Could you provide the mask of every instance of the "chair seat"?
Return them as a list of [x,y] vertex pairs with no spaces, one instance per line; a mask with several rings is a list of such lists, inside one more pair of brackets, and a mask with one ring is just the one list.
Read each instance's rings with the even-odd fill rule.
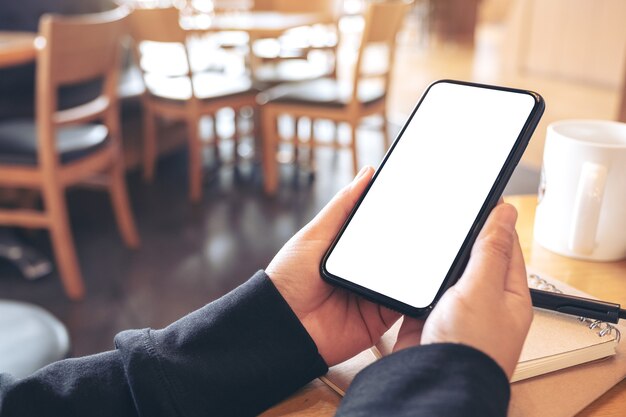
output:
[[255,56],[265,59],[305,57],[310,50],[320,49],[331,49],[337,46],[338,37],[334,30],[330,30],[324,25],[319,25],[314,27],[306,26],[294,28],[289,30],[278,38],[265,38],[256,40],[252,45],[252,51]]
[[280,83],[309,81],[319,79],[327,76],[332,72],[332,67],[329,62],[322,60],[313,61],[305,59],[289,59],[275,62],[271,62],[260,65],[255,69],[255,79],[260,82],[275,85]]
[[247,32],[237,31],[226,31],[222,32],[217,32],[212,34],[211,39],[221,48],[227,49],[240,48],[247,48],[249,41],[249,36]]
[[[243,76],[230,76],[218,73],[199,73],[193,75],[193,82],[195,94],[197,98],[208,101],[216,99],[222,99],[226,97],[248,94],[254,94],[258,92],[253,86],[252,82],[249,77]],[[192,97],[191,83],[189,77],[165,77],[154,74],[145,74],[145,80],[146,86],[149,93],[154,98],[183,103]]]
[[306,26],[294,28],[287,31],[279,38],[281,45],[288,49],[298,48],[307,49],[318,49],[333,48],[337,46],[338,38],[336,31],[329,29],[328,25],[322,24],[323,25]]
[[296,58],[305,59],[308,51],[305,47],[293,46],[295,47],[286,47],[282,45],[278,39],[271,38],[256,40],[252,46],[252,51],[255,56],[264,59],[294,59]]
[[[325,78],[316,80],[298,83],[286,84],[281,84],[265,91],[258,97],[261,104],[274,103],[313,105],[322,107],[341,108],[346,106],[350,101],[352,97],[352,83],[328,78]],[[373,104],[384,98],[386,93],[382,82],[375,80],[364,80],[359,83],[358,99],[360,103],[365,106]]]
[[[37,165],[37,148],[38,144],[35,123],[31,120],[14,120],[0,123],[0,164],[31,165]],[[108,141],[108,130],[104,125],[96,124],[63,127],[58,129],[56,141],[58,153],[62,164],[69,163],[89,155],[103,147]]]
[[68,333],[63,324],[49,313],[39,307],[25,303],[5,300],[0,300],[0,372],[10,374],[18,378],[26,377],[42,367],[66,357],[69,351],[70,344]]

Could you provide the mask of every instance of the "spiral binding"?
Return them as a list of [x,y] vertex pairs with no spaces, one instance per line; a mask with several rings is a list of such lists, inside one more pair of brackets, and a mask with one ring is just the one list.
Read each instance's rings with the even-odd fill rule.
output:
[[[617,342],[619,342],[621,338],[621,331],[611,324],[600,320],[591,319],[583,317],[578,317],[578,320],[586,325],[590,329],[596,331],[599,337],[603,337],[615,333]],[[562,294],[563,292],[555,286],[539,276],[539,275],[533,273],[528,275],[528,283],[530,287],[541,290],[551,292]]]

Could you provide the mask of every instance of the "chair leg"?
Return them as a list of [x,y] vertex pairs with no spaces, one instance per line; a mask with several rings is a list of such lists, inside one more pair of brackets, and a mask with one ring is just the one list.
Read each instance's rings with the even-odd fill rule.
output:
[[388,127],[389,129],[387,118],[385,113],[382,113],[382,131],[384,142],[385,151],[387,151],[391,145],[390,137]]
[[220,146],[220,139],[217,126],[218,122],[217,113],[215,113],[212,117],[213,121],[212,122],[212,129],[213,139],[214,153],[215,159],[219,167],[220,161],[221,163]]
[[156,158],[156,138],[155,119],[152,110],[146,105],[143,109],[144,146],[143,153],[143,176],[145,181],[152,182],[154,177]]
[[262,117],[260,109],[252,107],[252,133],[251,131],[254,147],[254,158],[255,162],[262,158],[262,132],[261,127],[262,123],[261,118]]
[[50,224],[49,229],[51,237],[53,249],[59,273],[65,291],[68,297],[73,300],[81,300],[84,296],[85,290],[76,253],[76,250],[71,233],[64,193],[64,188],[47,186],[42,191],[45,208],[50,218]]
[[123,240],[128,247],[133,249],[137,249],[141,243],[138,235],[129,201],[127,189],[124,174],[124,169],[123,164],[118,162],[112,167],[110,175],[111,175],[109,189],[112,204],[118,228]]
[[276,146],[278,137],[277,120],[277,115],[271,112],[267,107],[261,111],[261,127],[263,134],[261,135],[262,147],[262,164],[264,187],[265,192],[270,195],[275,194],[278,184],[278,170],[276,158]]
[[313,172],[315,169],[315,133],[314,129],[315,125],[315,119],[311,118],[310,117],[309,132],[309,169]]
[[187,121],[189,138],[189,183],[190,201],[195,203],[200,201],[202,194],[202,146],[199,133],[199,122],[198,118],[192,117]]
[[358,162],[357,141],[357,123],[350,123],[351,133],[351,141],[350,145],[351,147],[353,167],[353,170],[355,177],[358,172],[359,168]]
[[333,120],[329,120],[330,125],[332,130],[332,137],[333,145],[337,148],[339,145],[339,126],[340,126],[339,122],[337,122]]
[[294,135],[292,143],[293,143],[293,161],[295,166],[299,166],[299,156],[300,140],[301,140],[299,132],[300,120],[301,122],[302,118],[295,116],[294,119]]
[[239,118],[239,109],[235,108],[234,111],[233,124],[234,122],[233,143],[233,158],[235,169],[237,169],[239,161],[239,155],[238,151],[240,139]]

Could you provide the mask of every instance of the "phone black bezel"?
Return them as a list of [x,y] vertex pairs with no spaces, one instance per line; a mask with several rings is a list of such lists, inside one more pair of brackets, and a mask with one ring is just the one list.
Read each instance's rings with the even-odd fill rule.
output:
[[[320,264],[320,274],[325,281],[352,291],[369,300],[410,316],[415,317],[422,317],[428,314],[434,307],[444,292],[458,280],[463,272],[468,261],[471,249],[490,212],[497,203],[503,191],[527,146],[534,131],[545,109],[545,103],[542,97],[537,93],[527,90],[447,79],[443,79],[434,82],[428,86],[390,147],[366,188],[355,205],[339,232],[326,252]],[[516,141],[480,210],[450,268],[431,304],[421,309],[402,302],[332,274],[326,268],[326,263],[330,255],[379,174],[426,96],[432,87],[440,83],[449,83],[529,95],[534,99],[535,104],[526,121]]]

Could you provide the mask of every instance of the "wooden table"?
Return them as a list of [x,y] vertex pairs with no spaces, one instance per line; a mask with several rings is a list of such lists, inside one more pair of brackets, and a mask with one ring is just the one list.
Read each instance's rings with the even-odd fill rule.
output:
[[[516,207],[519,213],[517,228],[527,265],[538,271],[543,272],[597,297],[626,305],[626,261],[608,263],[588,262],[571,259],[551,253],[533,241],[533,233],[534,213],[536,205],[536,196],[512,196],[504,199]],[[262,414],[263,417],[292,416],[333,416],[341,398],[317,379],[288,399]],[[626,380],[624,380],[584,410],[578,417],[615,417],[624,415],[626,408]]]
[[303,26],[309,26],[317,24],[329,24],[335,21],[334,17],[321,13],[288,13],[269,11],[248,11],[239,13],[220,13],[210,17],[201,14],[194,16],[180,19],[182,26],[187,30],[204,32],[209,31],[238,31],[247,32],[251,37],[256,39],[264,37],[275,37],[290,29]]
[[337,21],[337,17],[324,13],[289,13],[274,11],[247,11],[243,12],[236,12],[220,13],[210,16],[201,14],[181,18],[181,26],[191,32],[205,33],[210,32],[245,32],[248,36],[249,54],[247,61],[251,74],[254,78],[255,70],[260,64],[259,59],[252,52],[252,46],[255,41],[265,38],[277,38],[288,30],[305,26],[332,24]]
[[36,34],[31,32],[0,31],[0,68],[15,66],[20,65],[34,61],[36,57],[36,51],[35,44]]

